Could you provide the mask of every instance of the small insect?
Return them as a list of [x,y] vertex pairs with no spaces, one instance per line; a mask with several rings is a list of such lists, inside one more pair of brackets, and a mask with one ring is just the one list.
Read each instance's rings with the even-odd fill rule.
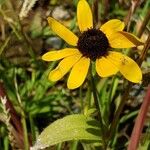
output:
[[127,61],[128,62],[127,58],[126,60],[124,56],[122,59],[121,57],[121,61],[122,65],[126,65]]

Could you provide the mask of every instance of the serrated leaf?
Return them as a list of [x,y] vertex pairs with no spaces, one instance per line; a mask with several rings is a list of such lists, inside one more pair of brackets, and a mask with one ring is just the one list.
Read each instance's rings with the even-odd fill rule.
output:
[[65,117],[61,119],[56,120],[55,122],[51,124],[46,128],[44,130],[39,136],[35,144],[31,149],[31,150],[35,150],[42,149],[49,146],[57,144],[61,142],[73,140],[81,140],[96,141],[100,141],[101,139],[100,134],[101,136],[101,134],[98,121],[96,121],[96,120],[81,114],[77,114],[73,115],[70,115]]

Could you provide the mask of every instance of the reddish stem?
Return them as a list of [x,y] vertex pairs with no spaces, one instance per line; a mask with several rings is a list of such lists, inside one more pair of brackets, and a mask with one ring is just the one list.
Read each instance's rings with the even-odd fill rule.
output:
[[128,146],[128,150],[137,150],[140,138],[144,125],[144,121],[145,121],[149,106],[150,106],[150,85],[149,85],[146,95],[142,104],[138,115],[136,119],[135,123],[131,136],[130,141]]

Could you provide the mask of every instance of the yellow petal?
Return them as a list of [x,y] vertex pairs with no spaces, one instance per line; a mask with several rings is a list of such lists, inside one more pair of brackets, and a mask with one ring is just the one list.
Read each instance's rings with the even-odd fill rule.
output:
[[93,19],[91,10],[88,3],[87,4],[86,0],[79,0],[77,8],[77,19],[80,31],[83,32],[81,31],[85,31],[89,28],[93,27]]
[[73,54],[79,53],[78,49],[72,48],[65,48],[65,49],[53,51],[48,52],[43,55],[42,58],[44,61],[54,61],[64,58],[68,56],[75,55]]
[[104,57],[101,58],[96,60],[96,70],[99,76],[103,77],[107,77],[115,74],[120,70],[112,63],[110,63],[112,62],[108,60],[106,56],[106,58]]
[[69,89],[74,89],[79,87],[84,81],[87,75],[90,63],[90,59],[88,58],[82,57],[73,67],[69,76],[68,80],[67,85]]
[[124,22],[121,21],[117,19],[113,19],[109,21],[104,24],[100,27],[100,30],[104,32],[108,38],[113,32],[119,31],[122,31],[123,30],[125,26]]
[[143,44],[140,39],[133,35],[133,34],[121,31],[117,32],[116,32],[112,34],[111,34],[110,38],[109,36],[108,38],[110,45],[112,48],[129,48],[138,46]]
[[117,52],[109,52],[109,54],[107,58],[110,61],[119,68],[120,73],[128,80],[134,83],[139,83],[142,79],[142,74],[141,70],[135,61],[130,58],[127,56]]
[[49,73],[49,78],[48,76],[49,80],[53,81],[57,81],[61,79],[71,68],[80,58],[81,56],[81,54],[77,54],[70,56],[63,59],[56,68]]
[[47,18],[47,19],[50,26],[53,31],[63,39],[69,44],[75,46],[77,45],[78,38],[74,33],[69,30],[63,25],[54,19],[50,17]]

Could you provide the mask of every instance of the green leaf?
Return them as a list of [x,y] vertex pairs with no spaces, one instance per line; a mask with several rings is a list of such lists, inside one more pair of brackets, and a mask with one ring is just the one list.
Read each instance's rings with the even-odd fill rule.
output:
[[82,140],[95,141],[99,141],[101,140],[100,136],[101,134],[98,121],[96,121],[96,120],[81,114],[73,114],[75,115],[70,115],[65,117],[61,119],[56,120],[55,122],[51,124],[46,128],[44,130],[39,136],[35,144],[31,149],[34,150],[40,149],[53,145],[57,144],[61,142],[73,140]]
[[6,0],[0,0],[0,5],[2,5],[5,1]]
[[138,149],[139,150],[149,150],[150,148],[150,142],[148,138],[147,138],[145,142],[144,140],[144,144],[141,144],[140,142]]

